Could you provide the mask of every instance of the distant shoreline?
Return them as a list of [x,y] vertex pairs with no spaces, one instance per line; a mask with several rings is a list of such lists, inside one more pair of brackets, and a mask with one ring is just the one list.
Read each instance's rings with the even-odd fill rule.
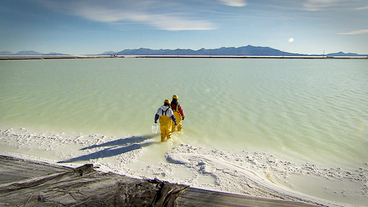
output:
[[36,60],[59,59],[86,59],[109,58],[217,58],[240,59],[368,59],[368,56],[248,56],[226,55],[56,55],[58,56],[50,55],[33,55],[25,56],[11,55],[6,56],[0,56],[0,60]]

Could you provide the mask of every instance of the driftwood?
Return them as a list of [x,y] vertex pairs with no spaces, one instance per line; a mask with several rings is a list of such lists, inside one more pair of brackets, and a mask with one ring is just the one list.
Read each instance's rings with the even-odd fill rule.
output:
[[147,206],[158,207],[163,206],[167,207],[176,206],[311,206],[306,204],[294,202],[270,199],[259,198],[197,189],[184,185],[174,184],[158,180],[148,180],[136,179],[112,173],[105,173],[95,170],[92,164],[87,164],[77,168],[71,168],[39,162],[33,162],[0,155],[0,206],[92,206],[96,207],[101,206]]
[[[143,180],[131,178],[111,173],[104,173],[94,170],[91,164],[84,165],[75,169],[55,166],[50,166],[45,163],[39,163],[29,162],[9,157],[1,156],[0,158],[2,166],[0,173],[3,183],[0,187],[0,206],[102,206],[174,206],[176,198],[189,186],[173,184],[157,180]],[[13,182],[17,179],[23,179],[19,181]],[[3,178],[8,178],[9,183]]]

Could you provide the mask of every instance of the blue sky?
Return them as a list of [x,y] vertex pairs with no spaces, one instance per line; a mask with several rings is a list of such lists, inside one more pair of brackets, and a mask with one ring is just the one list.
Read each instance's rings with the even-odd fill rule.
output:
[[362,54],[368,54],[368,0],[363,0],[0,0],[0,51],[10,51],[14,53],[23,50],[32,50],[43,53],[58,52],[70,54],[96,54],[108,51],[120,51],[126,49],[148,48],[155,49],[174,49],[178,48],[198,50],[202,48],[211,49],[223,47],[239,47],[248,45],[259,46],[266,46],[289,52],[308,54],[317,54],[337,52],[354,52]]

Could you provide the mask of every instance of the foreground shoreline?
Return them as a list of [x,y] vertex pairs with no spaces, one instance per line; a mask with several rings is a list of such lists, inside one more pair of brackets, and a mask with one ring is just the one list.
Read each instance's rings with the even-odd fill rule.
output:
[[[98,168],[91,176],[98,175],[97,186],[103,192],[107,191],[104,183],[108,183],[111,188],[121,188],[119,180],[107,178],[101,183],[99,177],[122,176],[144,182],[161,179],[172,184],[190,186],[186,198],[194,202],[205,202],[188,205],[190,206],[234,206],[227,202],[230,197],[235,197],[235,204],[245,202],[244,206],[286,206],[273,204],[275,200],[280,201],[297,202],[310,205],[325,206],[366,206],[365,200],[367,191],[366,168],[362,167],[355,171],[346,171],[339,168],[320,168],[311,163],[300,165],[279,159],[272,155],[260,152],[240,154],[233,154],[218,150],[210,150],[183,144],[170,149],[165,154],[165,159],[168,163],[159,162],[137,168],[130,164],[143,149],[142,147],[156,143],[163,145],[159,140],[151,136],[141,137],[112,138],[110,141],[96,135],[96,140],[105,139],[97,143],[93,141],[91,136],[86,136],[87,140],[81,140],[81,134],[76,137],[30,133],[24,129],[19,132],[10,130],[0,130],[0,136],[3,146],[11,146],[11,140],[18,142],[16,151],[12,152],[4,150],[0,155],[0,206],[5,201],[17,199],[19,195],[7,190],[19,186],[27,186],[30,179],[34,180],[38,183],[46,178],[53,177],[55,168],[63,174],[71,175],[70,171],[76,172],[72,180],[67,181],[61,186],[82,183],[95,182],[94,177],[86,180],[82,177],[76,177],[80,165],[86,165],[93,169]],[[23,152],[25,146],[31,145],[30,140],[39,144],[44,152],[55,152],[55,146],[61,147],[60,143],[79,153],[72,153],[68,152],[59,158],[41,158],[37,155],[30,156]],[[306,187],[311,186],[315,191],[334,193],[335,196],[322,198],[319,194],[307,192],[303,193],[303,189],[295,189],[294,185],[300,182],[311,182],[307,185],[302,184],[299,186]],[[39,192],[48,191],[60,191],[65,193],[59,196],[65,196],[66,191],[57,185],[44,190],[39,189],[31,195],[27,194],[30,200]],[[257,203],[250,205],[248,199],[266,202],[271,198],[272,204],[262,205]],[[102,162],[101,159],[116,156],[115,162]],[[348,204],[350,199],[358,199],[357,204]],[[346,197],[344,200],[336,199],[338,195]],[[320,187],[323,183],[327,184],[322,191]],[[75,148],[70,142],[76,143],[79,147]],[[58,182],[59,179],[51,179],[51,182]],[[226,203],[211,203],[206,205],[209,201]],[[214,177],[217,181],[207,180]],[[51,173],[43,174],[51,169]],[[290,183],[285,180],[291,178]],[[89,188],[82,184],[82,188]],[[85,191],[79,188],[78,192]],[[66,168],[68,173],[64,172]]]
[[250,56],[228,55],[56,55],[33,55],[25,56],[12,55],[8,56],[0,56],[0,60],[36,60],[59,59],[87,59],[110,58],[222,58],[227,59],[225,58],[232,59],[368,59],[368,56]]
[[149,180],[130,178],[125,176],[112,173],[105,173],[95,170],[92,164],[87,164],[76,168],[72,168],[58,165],[21,159],[13,157],[0,155],[0,163],[2,167],[0,171],[0,204],[14,206],[112,206],[262,206],[314,206],[314,205],[293,201],[284,201],[283,198],[277,199],[270,199],[212,191],[194,188],[184,185],[169,183],[165,181],[156,180]]

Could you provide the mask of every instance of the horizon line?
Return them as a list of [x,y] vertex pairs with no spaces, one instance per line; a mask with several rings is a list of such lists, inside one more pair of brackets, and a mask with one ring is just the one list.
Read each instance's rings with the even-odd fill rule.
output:
[[[33,53],[37,53],[39,54],[27,54],[29,55],[112,55],[116,54],[116,55],[120,52],[132,50],[140,50],[144,49],[154,51],[167,50],[165,51],[185,50],[189,50],[197,52],[197,51],[204,50],[217,50],[221,49],[232,48],[237,49],[245,47],[264,48],[268,48],[279,51],[286,54],[288,53],[291,54],[300,55],[302,56],[325,55],[325,50],[320,54],[308,54],[302,53],[286,52],[283,50],[277,49],[267,46],[260,46],[246,45],[248,46],[230,47],[224,47],[226,46],[216,48],[208,49],[207,48],[193,49],[186,48],[186,49],[182,48],[170,49],[163,49],[165,48],[155,49],[142,47],[133,49],[124,49],[116,52],[112,50],[96,54],[97,53],[81,54],[70,54],[57,52],[41,53],[34,50],[22,50],[16,53],[15,53],[8,51],[0,51],[0,55],[0,56],[13,55],[24,55],[22,54],[17,54],[24,52],[22,53],[28,52]],[[342,51],[338,52],[327,53],[330,54],[338,53],[349,54],[355,54],[359,56],[363,56],[368,55],[368,54],[360,54],[353,52],[348,52],[346,53]],[[9,54],[1,54],[2,53],[11,53]]]

